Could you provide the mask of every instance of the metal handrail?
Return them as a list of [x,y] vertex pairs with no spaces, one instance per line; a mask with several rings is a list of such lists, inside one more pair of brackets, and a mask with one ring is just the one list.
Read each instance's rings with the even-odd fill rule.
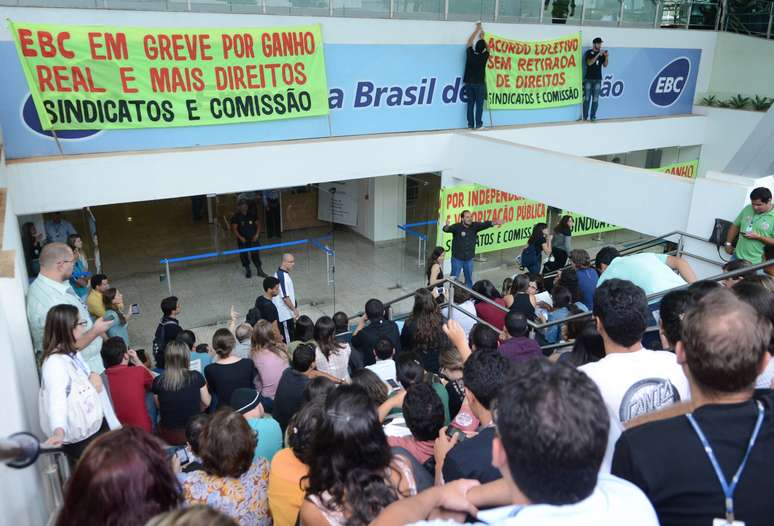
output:
[[[647,240],[641,241],[628,246],[618,251],[622,255],[628,255],[638,250],[655,246],[669,242],[672,242],[665,238],[680,234],[681,233],[677,231]],[[543,279],[554,277],[558,275],[560,271],[567,269],[572,268],[572,264],[568,264],[561,268],[543,275]],[[593,266],[596,262],[596,258],[591,260]]]
[[[430,289],[449,284],[449,300],[440,305],[440,308],[447,308],[451,307],[474,319],[479,323],[483,323],[495,330],[500,330],[486,321],[463,310],[453,303],[453,291],[455,287],[459,287],[475,299],[488,303],[503,312],[508,313],[509,309],[478,293],[453,277],[447,277],[429,286],[419,288]],[[708,242],[705,238],[685,232],[674,231],[649,240],[636,243],[620,251],[622,256],[629,255],[634,251],[639,250],[667,242],[669,237],[677,235],[701,241]],[[774,258],[752,266],[719,274],[704,279],[703,281],[717,281],[736,277],[757,271],[774,264]],[[593,313],[589,311],[572,315],[561,319],[538,323],[528,320],[527,324],[532,330],[539,331],[559,324],[586,319],[592,317]],[[648,303],[661,298],[670,292],[686,289],[691,285],[687,283],[686,284],[646,296]],[[397,303],[413,297],[416,292],[411,292],[384,303],[386,309]],[[688,253],[682,252],[688,256],[697,258],[707,262],[718,263],[706,258]],[[364,312],[362,311],[348,318],[351,320],[363,316]],[[407,318],[411,315],[407,313],[398,317],[399,320]],[[551,349],[559,344],[554,344],[543,347],[543,349]]]
[[[755,272],[760,269],[763,269],[774,264],[774,259],[773,259],[748,267],[715,275],[699,281],[718,281],[733,278]],[[593,316],[593,312],[584,312],[569,317],[539,325],[534,326],[535,329],[541,329],[561,323],[578,320]],[[691,284],[687,283],[686,284],[652,294],[647,296],[648,303],[661,298],[670,292],[682,290],[689,288]]]

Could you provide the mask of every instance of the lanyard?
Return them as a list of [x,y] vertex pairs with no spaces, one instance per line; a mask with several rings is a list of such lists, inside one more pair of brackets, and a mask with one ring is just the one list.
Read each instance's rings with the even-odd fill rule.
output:
[[745,467],[762,425],[764,417],[764,412],[762,404],[757,401],[758,415],[756,423],[749,441],[747,449],[742,461],[732,479],[730,486],[721,469],[713,450],[699,425],[691,413],[686,415],[697,435],[710,461],[719,481],[725,496],[726,520],[729,524],[734,523],[734,512],[733,495],[743,471]]
[[88,377],[89,376],[89,372],[87,370],[81,362],[79,358],[71,356],[69,356],[76,368],[82,372]]

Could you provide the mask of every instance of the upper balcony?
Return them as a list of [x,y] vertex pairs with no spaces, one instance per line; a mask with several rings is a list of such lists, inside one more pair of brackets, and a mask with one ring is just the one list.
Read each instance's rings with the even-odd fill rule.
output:
[[421,20],[477,21],[529,24],[568,24],[580,26],[674,28],[725,31],[771,39],[774,33],[774,2],[770,0],[544,0],[0,0],[0,6],[187,12],[223,13]]

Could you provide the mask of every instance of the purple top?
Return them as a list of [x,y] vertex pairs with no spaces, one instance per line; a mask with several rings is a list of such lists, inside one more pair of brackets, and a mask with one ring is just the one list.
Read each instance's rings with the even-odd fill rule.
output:
[[536,357],[542,357],[543,355],[539,345],[535,340],[525,337],[513,337],[502,343],[499,347],[499,352],[514,363],[520,363]]

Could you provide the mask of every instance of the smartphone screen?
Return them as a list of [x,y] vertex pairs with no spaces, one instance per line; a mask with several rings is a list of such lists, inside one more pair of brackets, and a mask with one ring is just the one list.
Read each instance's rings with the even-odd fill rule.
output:
[[180,462],[181,466],[187,464],[190,460],[188,456],[187,452],[185,448],[181,448],[176,450],[175,454]]
[[131,304],[130,309],[131,314],[134,315],[139,315],[140,313],[140,309],[139,304],[135,303],[136,304]]
[[400,388],[400,386],[396,380],[391,378],[386,380],[387,383],[391,388],[396,389]]

